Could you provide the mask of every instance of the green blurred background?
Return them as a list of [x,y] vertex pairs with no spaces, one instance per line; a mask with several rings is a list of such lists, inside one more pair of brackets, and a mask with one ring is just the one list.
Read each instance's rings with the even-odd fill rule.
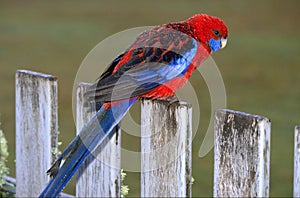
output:
[[[299,86],[300,60],[300,25],[300,0],[246,0],[208,1],[200,0],[144,1],[132,0],[120,1],[99,1],[0,1],[0,109],[2,128],[8,140],[10,155],[8,163],[11,176],[15,176],[15,166],[14,85],[14,74],[17,69],[27,69],[52,74],[59,77],[59,120],[60,140],[64,144],[60,147],[61,151],[75,135],[75,126],[72,113],[72,88],[77,70],[86,54],[97,44],[106,37],[125,29],[141,26],[156,25],[169,22],[183,20],[197,13],[206,13],[220,17],[225,21],[229,28],[230,33],[228,45],[226,49],[214,54],[213,57],[221,72],[226,86],[228,104],[228,108],[267,116],[272,120],[270,196],[292,196],[293,166],[293,132],[295,124],[300,124],[300,90]],[[199,90],[199,97],[201,112],[200,128],[193,142],[193,176],[195,180],[193,191],[193,196],[212,196],[213,176],[213,151],[203,158],[198,158],[198,151],[210,118],[210,100],[206,85],[199,73],[192,77],[191,81]],[[129,196],[139,196],[139,173],[129,173],[125,181],[131,189]],[[125,134],[123,138],[123,147],[134,150],[139,150],[138,139]],[[73,193],[74,180],[64,191]]]

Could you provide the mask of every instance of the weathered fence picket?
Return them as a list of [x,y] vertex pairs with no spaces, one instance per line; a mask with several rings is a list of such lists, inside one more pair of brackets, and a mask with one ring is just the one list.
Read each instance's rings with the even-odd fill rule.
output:
[[16,100],[16,183],[17,187],[16,192],[16,197],[36,197],[43,189],[49,180],[49,178],[46,172],[55,158],[55,152],[57,149],[58,136],[57,91],[57,78],[53,76],[24,70],[20,70],[16,72],[16,90],[15,94]]
[[[120,197],[121,177],[120,179],[121,167],[121,130],[119,126],[112,129],[117,131],[112,135],[110,139],[106,139],[103,145],[96,148],[88,158],[84,162],[79,169],[76,174],[77,178],[76,187],[76,197]],[[86,83],[80,83],[77,89],[77,100],[76,115],[77,133],[79,133],[82,128],[90,119],[95,113],[94,108],[84,105],[85,101],[84,94],[86,90],[90,85]]]
[[187,104],[182,104],[176,103],[170,104],[166,102],[143,100],[141,107],[141,189],[141,197],[191,197],[191,172],[192,128],[192,121],[191,105]]
[[293,195],[295,197],[300,197],[300,125],[295,127],[294,138],[294,178]]
[[270,157],[270,120],[265,117],[247,114],[230,110],[217,110],[215,116],[215,126],[214,165],[214,197],[267,197],[269,194],[269,171]]

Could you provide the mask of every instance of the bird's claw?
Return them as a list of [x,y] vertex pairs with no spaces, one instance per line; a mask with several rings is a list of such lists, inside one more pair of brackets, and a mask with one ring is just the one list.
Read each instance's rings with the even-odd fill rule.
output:
[[180,98],[178,96],[174,95],[169,97],[166,99],[167,103],[168,101],[170,105],[175,103],[179,103],[180,102]]

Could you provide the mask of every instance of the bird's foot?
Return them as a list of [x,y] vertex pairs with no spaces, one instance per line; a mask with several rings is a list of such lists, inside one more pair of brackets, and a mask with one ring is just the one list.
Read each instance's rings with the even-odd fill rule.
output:
[[171,106],[169,105],[180,103],[180,100],[178,96],[174,95],[166,98],[158,98],[155,100],[161,101],[167,103],[168,106]]
[[154,99],[148,98],[140,98],[140,100],[155,100],[160,101],[164,103],[169,106],[175,104],[180,104],[181,102],[180,103],[180,98],[178,96],[174,95],[175,96],[171,96],[166,98],[158,98]]
[[174,95],[172,96],[171,96],[167,98],[166,99],[167,103],[168,101],[170,105],[176,103],[180,103],[180,98],[178,96]]

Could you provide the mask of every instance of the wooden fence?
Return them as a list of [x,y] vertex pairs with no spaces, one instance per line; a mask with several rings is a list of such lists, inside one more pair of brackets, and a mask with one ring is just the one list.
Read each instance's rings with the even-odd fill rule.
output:
[[[175,197],[179,196],[191,197],[192,181],[191,153],[192,149],[192,109],[189,104],[183,103],[169,105],[163,102],[143,100],[141,106],[141,197]],[[40,193],[49,180],[46,171],[55,159],[58,147],[57,78],[53,76],[22,70],[16,72],[16,197],[35,197]],[[269,119],[262,116],[252,115],[230,110],[216,110],[215,117],[214,177],[214,197],[242,197],[249,196],[253,197],[269,195],[270,160],[270,146],[271,124]],[[94,160],[90,156],[77,173],[76,196],[81,197],[91,196],[95,197],[120,196],[121,145],[121,130],[117,126],[115,134],[104,147],[94,151],[94,156],[101,160]],[[94,112],[88,112],[83,107],[84,99],[83,94],[89,84],[82,83],[77,88],[77,105],[76,112],[77,132],[92,116]],[[300,126],[295,128],[294,173],[294,196],[300,196]]]

